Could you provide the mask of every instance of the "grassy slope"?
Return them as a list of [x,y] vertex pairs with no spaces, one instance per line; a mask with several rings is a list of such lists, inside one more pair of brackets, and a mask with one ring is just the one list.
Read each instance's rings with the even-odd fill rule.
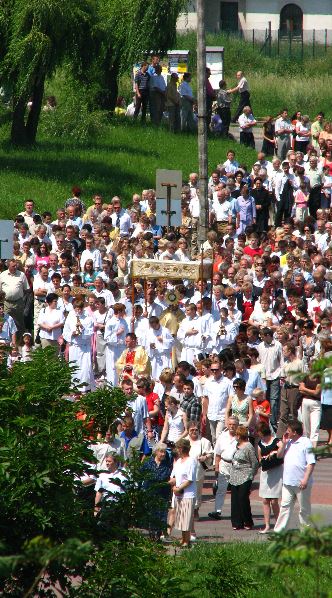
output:
[[[126,202],[130,201],[132,193],[155,186],[155,172],[157,168],[179,169],[183,171],[184,181],[188,176],[189,172],[197,170],[197,140],[195,136],[183,135],[174,136],[166,130],[156,130],[149,126],[143,127],[131,123],[115,122],[109,128],[108,134],[94,142],[77,145],[65,140],[54,140],[41,136],[36,147],[31,149],[15,149],[8,144],[8,130],[5,126],[0,131],[0,160],[1,168],[0,191],[0,218],[11,218],[22,209],[23,201],[28,198],[35,198],[37,211],[48,209],[54,212],[70,195],[72,185],[79,185],[83,188],[85,201],[89,204],[92,193],[101,192],[106,200],[118,193]],[[239,160],[251,164],[255,158],[254,152],[224,140],[212,139],[209,142],[209,168],[214,168],[218,162],[226,160],[226,152],[229,147],[235,147]]]

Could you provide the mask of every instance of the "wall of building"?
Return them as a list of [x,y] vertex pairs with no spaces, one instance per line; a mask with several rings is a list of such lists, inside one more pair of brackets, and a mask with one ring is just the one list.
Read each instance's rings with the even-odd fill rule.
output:
[[[314,29],[321,30],[332,30],[332,0],[293,0],[293,3],[289,0],[239,0],[239,19],[240,27],[243,31],[254,29],[258,31],[265,31],[270,20],[272,30],[279,30],[280,20],[280,12],[283,7],[290,3],[297,4],[302,10],[304,14],[303,21],[303,26],[304,30],[310,30]],[[206,0],[206,30],[215,32],[219,30],[220,11],[220,0]],[[177,30],[182,31],[197,28],[197,23],[196,0],[190,0],[188,4],[188,13],[180,15],[177,25]]]

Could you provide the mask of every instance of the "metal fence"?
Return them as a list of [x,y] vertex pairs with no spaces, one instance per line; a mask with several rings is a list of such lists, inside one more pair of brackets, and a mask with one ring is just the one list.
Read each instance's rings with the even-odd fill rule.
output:
[[240,39],[250,42],[254,48],[258,48],[263,55],[273,57],[296,58],[323,57],[332,46],[332,30],[327,29],[321,30],[316,29],[300,31],[284,31],[280,29],[274,31],[269,27],[264,30],[251,29],[249,30],[241,30],[237,32],[222,32],[223,36]]

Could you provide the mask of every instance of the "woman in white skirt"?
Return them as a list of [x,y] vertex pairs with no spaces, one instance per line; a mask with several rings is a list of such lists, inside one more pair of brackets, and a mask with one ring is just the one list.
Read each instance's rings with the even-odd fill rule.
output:
[[259,495],[263,500],[263,510],[265,527],[258,533],[265,534],[270,532],[270,513],[271,507],[276,521],[278,517],[280,508],[279,503],[282,491],[283,463],[283,459],[277,458],[277,451],[283,445],[279,439],[272,435],[270,427],[267,422],[260,422],[257,427],[257,431],[260,438],[258,445],[258,459],[261,465],[261,470],[259,490]]
[[[210,441],[206,438],[200,436],[199,429],[199,423],[196,421],[191,421],[188,425],[188,437],[191,446],[190,453],[190,457],[195,458],[197,463],[196,476],[196,494],[194,514],[194,519],[198,521],[199,519],[199,511],[202,501],[202,495],[205,473],[205,472],[213,462],[213,449]],[[191,541],[196,537],[194,526],[193,525]]]
[[170,483],[173,488],[173,493],[176,498],[175,528],[182,532],[182,538],[181,545],[184,549],[190,546],[190,538],[193,521],[196,492],[196,459],[191,458],[189,454],[191,446],[188,439],[182,438],[175,443],[179,454],[179,458],[174,464],[173,470]]

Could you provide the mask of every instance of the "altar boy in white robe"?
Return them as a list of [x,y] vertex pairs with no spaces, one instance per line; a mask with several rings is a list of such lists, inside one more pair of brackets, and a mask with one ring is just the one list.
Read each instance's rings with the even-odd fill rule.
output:
[[149,329],[147,332],[145,339],[145,348],[151,361],[151,375],[154,380],[158,380],[161,372],[165,368],[172,368],[172,348],[174,344],[174,339],[171,333],[166,328],[161,326],[159,319],[155,316],[151,316],[149,319]]
[[191,303],[186,306],[186,317],[182,321],[179,327],[177,337],[182,346],[180,361],[185,361],[192,365],[193,365],[194,361],[202,351],[202,343],[203,345],[201,330],[201,321],[197,313],[197,309],[195,303]]
[[114,386],[118,384],[118,378],[116,368],[116,363],[125,348],[125,338],[129,331],[128,322],[124,319],[126,308],[122,303],[115,303],[113,307],[113,316],[106,322],[105,329],[104,338],[106,342],[106,378],[108,383]]
[[213,327],[213,346],[212,353],[218,354],[224,349],[229,346],[233,344],[238,333],[239,327],[230,320],[228,318],[228,309],[224,307],[220,309],[220,319],[218,322],[214,322]]
[[78,368],[72,375],[73,384],[86,384],[79,391],[83,393],[95,389],[95,383],[92,364],[91,340],[94,333],[94,320],[88,315],[84,313],[84,300],[76,299],[74,302],[74,310],[69,313],[64,325],[63,333],[63,337],[69,345],[69,361]]

